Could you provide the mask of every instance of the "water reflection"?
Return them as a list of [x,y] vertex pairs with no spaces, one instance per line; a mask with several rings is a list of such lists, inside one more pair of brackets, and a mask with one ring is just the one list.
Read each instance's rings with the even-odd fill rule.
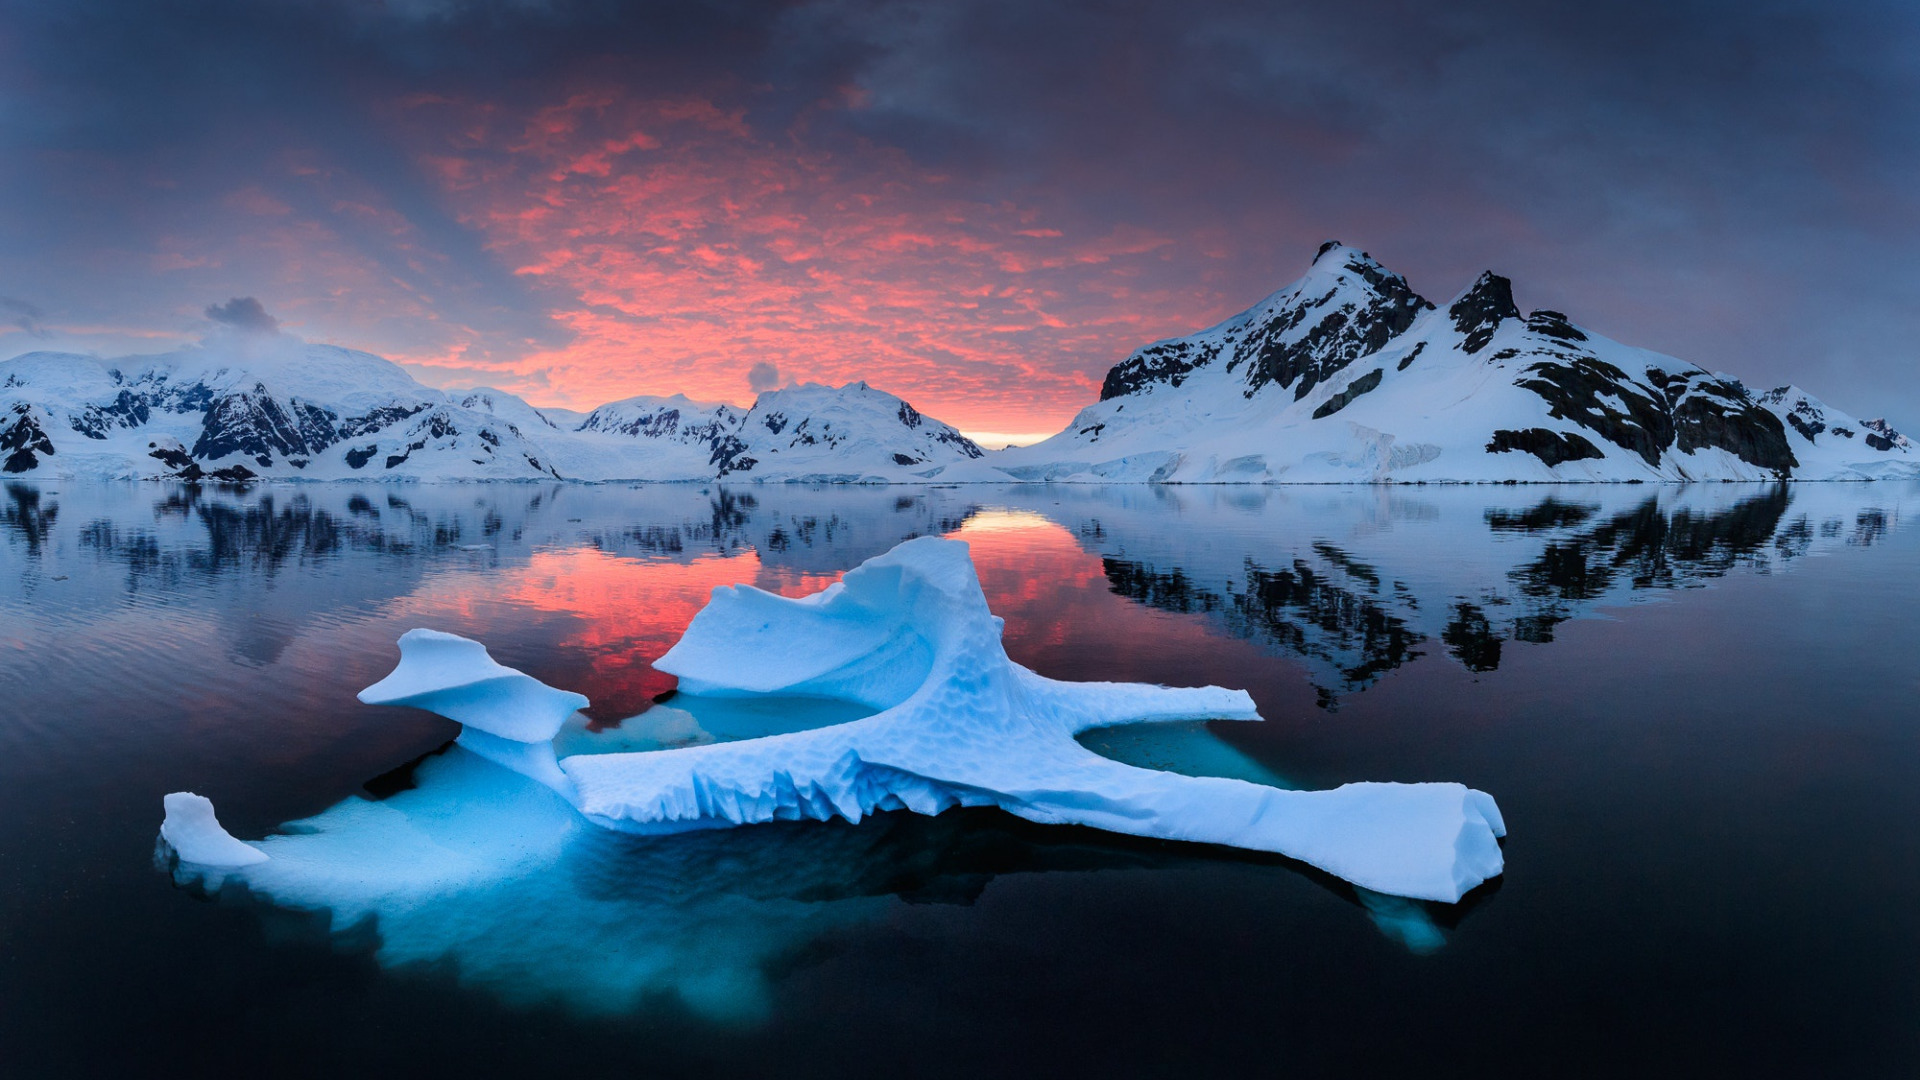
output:
[[[1703,584],[1738,569],[1768,574],[1812,553],[1870,545],[1898,524],[1913,485],[1726,485],[1533,488],[973,488],[436,485],[245,488],[66,484],[63,490],[12,481],[0,506],[0,551],[19,570],[0,585],[18,603],[58,582],[62,616],[105,618],[128,598],[210,589],[238,596],[272,589],[277,622],[292,626],[317,615],[460,592],[569,618],[570,670],[599,672],[604,721],[628,714],[673,684],[646,667],[717,585],[745,581],[786,594],[817,589],[834,575],[910,537],[968,530],[983,546],[1036,523],[1061,529],[1111,594],[1154,610],[1187,617],[1299,664],[1327,707],[1417,659],[1437,652],[1475,672],[1498,669],[1506,642],[1551,643],[1556,625],[1606,607]],[[285,645],[259,642],[258,612],[237,608],[231,652],[266,663]],[[1057,547],[1034,552],[1030,588],[1084,573]]]
[[[1108,506],[1080,500],[1081,520],[1064,522],[1097,554],[1112,592],[1169,613],[1201,615],[1231,634],[1303,663],[1326,708],[1435,649],[1476,673],[1498,668],[1504,642],[1551,643],[1555,625],[1612,606],[1700,585],[1742,568],[1764,575],[1816,551],[1870,545],[1895,526],[1914,493],[1910,485],[1717,485],[1673,488],[1601,487],[1558,489],[1545,496],[1501,487],[1409,495],[1397,490],[1308,495],[1267,493],[1118,495]],[[1163,524],[1169,514],[1179,517],[1177,529]]]
[[43,510],[40,490],[28,484],[11,483],[6,486],[8,500],[0,509],[0,521],[8,525],[8,541],[23,543],[27,556],[38,556],[58,516],[58,503],[50,499]]
[[[0,646],[35,663],[0,664],[0,698],[37,703],[0,733],[9,767],[69,772],[97,684],[142,704],[137,722],[91,733],[84,752],[176,761],[178,743],[229,753],[207,775],[258,774],[254,794],[305,782],[296,807],[260,821],[256,829],[336,803],[365,848],[413,851],[398,824],[429,839],[483,794],[542,816],[452,750],[393,767],[451,735],[426,718],[354,707],[350,692],[389,667],[394,636],[416,624],[477,636],[544,681],[584,692],[596,703],[574,737],[634,748],[737,736],[748,728],[686,714],[652,665],[716,586],[744,582],[790,594],[814,591],[848,568],[910,536],[956,534],[970,540],[1016,660],[1070,677],[1235,680],[1245,671],[1201,669],[1196,656],[1266,652],[1312,684],[1328,708],[1422,659],[1492,672],[1516,643],[1550,643],[1563,622],[1641,600],[1676,597],[1731,573],[1774,574],[1805,558],[1872,546],[1898,527],[1917,494],[1913,485],[1488,488],[857,488],[537,485],[321,485],[265,488],[10,483],[0,508]],[[1041,872],[1155,872],[1243,857],[1046,830],[985,813],[756,829],[652,841],[571,830],[541,850],[502,854],[465,831],[439,840],[529,872],[486,878],[454,892],[375,887],[345,900],[291,889],[280,901],[333,910],[335,929],[378,924],[368,944],[396,966],[456,964],[464,979],[585,1009],[617,1009],[668,992],[715,1016],[756,1017],[767,1007],[769,979],[824,938],[881,917],[891,903],[968,903],[1005,875]],[[1257,760],[1198,726],[1184,733],[1096,732],[1088,743],[1123,761],[1285,785],[1289,762]],[[1439,948],[1464,913],[1367,895],[1322,880],[1409,950]],[[352,741],[413,725],[423,734],[343,785],[334,765]],[[214,791],[224,814],[248,814],[248,802]],[[139,773],[157,795],[188,781]],[[341,802],[363,778],[390,769],[358,797]],[[44,671],[88,673],[50,686]]]
[[[1767,574],[1811,553],[1870,545],[1900,522],[1912,485],[1745,485],[1340,489],[754,487],[507,485],[314,486],[266,488],[71,484],[59,489],[12,481],[0,506],[0,551],[19,570],[0,586],[21,602],[56,583],[64,617],[103,617],[135,595],[159,599],[200,588],[237,595],[273,590],[278,623],[292,626],[321,613],[370,608],[451,588],[571,618],[569,670],[597,671],[609,721],[673,685],[645,667],[716,585],[745,581],[786,593],[806,591],[906,538],[968,530],[984,542],[1039,522],[1064,530],[1111,593],[1153,610],[1180,615],[1299,663],[1326,708],[1427,654],[1442,654],[1476,673],[1498,669],[1506,642],[1551,643],[1556,625],[1604,607],[1703,584],[1740,568]],[[268,663],[287,643],[261,640],[257,612],[236,609],[230,653]],[[1029,571],[1036,584],[1080,574],[1050,548]]]

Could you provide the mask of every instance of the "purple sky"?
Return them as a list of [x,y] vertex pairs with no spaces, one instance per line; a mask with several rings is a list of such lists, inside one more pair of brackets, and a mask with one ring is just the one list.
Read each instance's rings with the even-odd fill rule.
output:
[[744,401],[755,385],[866,378],[973,432],[1050,433],[1095,396],[1103,371],[1140,343],[1209,325],[1295,278],[1329,237],[1363,247],[1442,303],[1488,267],[1513,277],[1520,306],[1559,308],[1590,328],[1768,386],[1791,380],[1851,413],[1920,422],[1920,196],[1920,5],[1887,4],[943,3],[183,3],[0,3],[0,357],[37,348],[155,352],[205,333],[207,306],[249,296],[292,333],[391,355],[433,385],[496,384],[539,403],[581,406],[645,391]]

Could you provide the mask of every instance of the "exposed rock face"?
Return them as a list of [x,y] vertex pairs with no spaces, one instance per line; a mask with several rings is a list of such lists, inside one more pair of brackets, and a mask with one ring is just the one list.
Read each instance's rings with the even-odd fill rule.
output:
[[1487,346],[1503,321],[1520,317],[1512,295],[1510,280],[1488,271],[1482,274],[1472,287],[1449,307],[1448,314],[1455,329],[1465,339],[1460,349],[1468,354],[1478,353]]
[[1176,388],[1180,386],[1187,374],[1202,363],[1211,360],[1218,350],[1202,352],[1188,342],[1171,342],[1145,347],[1109,371],[1103,382],[1100,397],[1103,401],[1133,393],[1147,386],[1162,384]]
[[110,431],[116,428],[135,428],[147,423],[152,414],[148,396],[129,389],[120,391],[111,402],[87,405],[83,411],[70,419],[70,424],[74,430],[93,439],[104,440]]
[[[1362,358],[1374,354],[1410,327],[1416,317],[1433,306],[1415,294],[1401,276],[1386,271],[1362,252],[1355,257],[1349,250],[1341,268],[1364,282],[1365,288],[1357,290],[1335,288],[1306,305],[1289,308],[1242,341],[1228,367],[1246,360],[1248,367],[1246,396],[1251,397],[1269,383],[1292,388],[1295,401],[1305,397],[1313,387]],[[1324,249],[1315,265],[1346,249]],[[1297,336],[1288,332],[1310,321],[1311,327]]]
[[1532,454],[1550,467],[1569,461],[1604,458],[1604,454],[1587,439],[1576,433],[1561,433],[1543,428],[1533,428],[1520,431],[1496,430],[1486,448],[1489,453],[1519,451]]
[[1611,443],[1628,449],[1656,468],[1669,450],[1689,452],[1707,448],[1721,449],[1782,479],[1797,465],[1779,417],[1752,401],[1737,384],[1713,378],[1704,372],[1675,374],[1650,367],[1641,381],[1630,377],[1624,370],[1592,356],[1576,356],[1563,361],[1545,361],[1532,365],[1517,385],[1532,390],[1550,405],[1549,416],[1585,427]]
[[1755,395],[1736,379],[1607,339],[1557,311],[1541,309],[1522,317],[1509,279],[1487,272],[1439,310],[1364,252],[1328,243],[1303,278],[1232,319],[1187,337],[1152,343],[1109,371],[1098,403],[1083,410],[1064,431],[1043,443],[1002,452],[995,463],[1022,479],[1097,482],[1592,481],[1920,477],[1920,457],[1905,438],[1838,413],[1790,387]]
[[1592,357],[1578,356],[1561,361],[1544,361],[1531,365],[1515,384],[1536,394],[1549,405],[1548,416],[1587,428],[1609,442],[1634,452],[1651,466],[1658,466],[1662,454],[1675,442],[1670,408],[1662,395],[1629,379],[1624,370]]
[[1193,338],[1158,343],[1143,348],[1111,370],[1102,385],[1101,400],[1109,400],[1160,385],[1178,388],[1192,371],[1224,359],[1225,369],[1243,375],[1243,396],[1251,398],[1270,385],[1292,390],[1295,401],[1356,361],[1380,351],[1433,305],[1413,292],[1403,277],[1386,270],[1364,253],[1332,242],[1323,246],[1308,277],[1233,320]]
[[1789,447],[1783,425],[1776,415],[1746,400],[1724,398],[1697,393],[1682,399],[1674,409],[1675,446],[1684,452],[1710,447],[1726,450],[1742,460],[1772,471],[1778,478],[1787,479],[1798,463]]
[[1339,411],[1358,397],[1377,388],[1384,377],[1384,370],[1376,369],[1354,380],[1345,388],[1314,410],[1313,419],[1322,419]]
[[714,441],[710,462],[716,467],[718,477],[725,477],[732,473],[751,471],[759,462],[749,454],[747,444],[735,435],[730,434]]
[[1588,339],[1584,333],[1572,326],[1564,314],[1554,311],[1542,309],[1530,313],[1526,321],[1529,332],[1572,343],[1584,342]]
[[1891,428],[1884,419],[1873,419],[1860,422],[1865,433],[1863,438],[1867,445],[1873,449],[1881,451],[1905,450],[1911,448],[1911,443],[1905,436]]
[[742,413],[728,405],[704,406],[677,395],[672,398],[636,398],[601,406],[593,410],[577,430],[660,440],[671,440],[687,444],[710,443],[737,427]]
[[264,386],[258,384],[249,391],[219,398],[206,413],[202,435],[191,450],[194,457],[205,460],[241,455],[254,459],[263,468],[273,466],[275,454],[285,457],[315,453],[306,436],[310,429],[321,447],[335,440],[330,417],[312,406],[296,407],[302,415],[297,420],[286,407],[271,397]]
[[10,473],[22,473],[33,469],[39,465],[39,455],[53,455],[55,448],[29,405],[23,401],[13,405],[8,414],[0,415],[0,452],[6,455],[0,469]]

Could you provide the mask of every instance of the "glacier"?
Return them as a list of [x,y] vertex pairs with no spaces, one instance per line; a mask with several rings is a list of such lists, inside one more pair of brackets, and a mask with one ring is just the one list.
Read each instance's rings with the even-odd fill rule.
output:
[[1304,862],[1377,894],[1451,903],[1502,872],[1504,823],[1492,797],[1457,783],[1352,783],[1327,791],[1296,791],[1224,777],[1188,776],[1125,765],[1084,747],[1074,736],[1107,725],[1260,718],[1244,690],[1052,681],[1011,661],[1001,644],[1002,621],[990,612],[964,542],[919,537],[865,562],[819,593],[794,600],[745,586],[721,587],[655,667],[679,677],[681,692],[703,699],[820,699],[857,704],[873,714],[828,726],[734,741],[648,751],[557,756],[554,739],[569,715],[587,702],[494,662],[479,643],[426,629],[402,637],[402,660],[393,673],[361,694],[363,702],[423,707],[461,723],[460,746],[536,781],[594,825],[629,834],[662,834],[782,821],[860,819],[877,812],[907,810],[931,816],[956,807],[995,807],[1030,821],[1276,853]]

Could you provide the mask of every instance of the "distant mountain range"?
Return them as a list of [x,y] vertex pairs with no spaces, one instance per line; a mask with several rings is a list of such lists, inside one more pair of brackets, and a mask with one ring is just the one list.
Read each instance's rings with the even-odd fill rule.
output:
[[523,479],[945,483],[1030,481],[1238,483],[1773,480],[1920,478],[1920,454],[1883,420],[1857,420],[1788,385],[1756,394],[1735,378],[1604,338],[1554,311],[1518,312],[1508,280],[1488,272],[1442,309],[1363,252],[1329,242],[1304,277],[1215,328],[1142,347],[1107,373],[1100,397],[1059,434],[1036,445],[989,453],[950,426],[867,384],[796,386],[762,393],[750,409],[696,403],[682,396],[629,398],[580,414],[537,408],[502,390],[434,391],[376,355],[276,336],[228,339],[163,355],[111,359],[37,351],[0,363],[0,471],[69,478],[292,479]]
[[751,409],[695,403],[683,397],[639,397],[604,405],[583,416],[538,409],[512,394],[490,389],[445,392],[422,386],[391,362],[365,352],[275,339],[252,342],[247,356],[232,348],[195,347],[157,356],[108,360],[72,354],[34,352],[0,364],[0,468],[9,473],[78,478],[283,479],[528,479],[695,481],[718,479],[839,482],[921,482],[982,459],[985,451],[949,425],[924,416],[903,400],[859,382],[838,388],[806,384],[762,393]]

